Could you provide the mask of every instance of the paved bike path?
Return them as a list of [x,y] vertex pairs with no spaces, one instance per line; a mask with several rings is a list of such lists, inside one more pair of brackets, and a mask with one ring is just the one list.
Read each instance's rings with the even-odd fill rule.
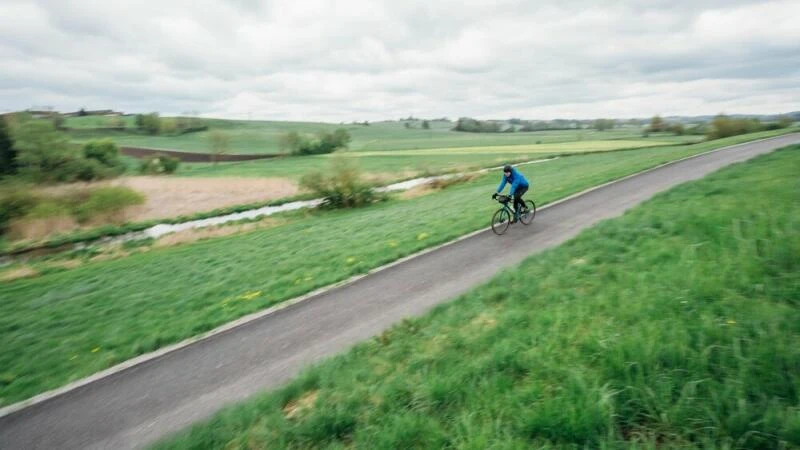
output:
[[530,255],[562,243],[598,221],[617,216],[655,194],[683,182],[699,178],[722,167],[800,141],[800,134],[794,134],[725,149],[669,165],[613,183],[540,211],[532,226],[515,225],[503,236],[499,237],[487,231],[411,259],[248,323],[51,399],[0,418],[0,449],[45,449],[110,448],[119,449],[140,447],[208,416],[227,404],[243,399],[261,390],[279,386],[312,362],[345,350],[354,344],[376,334],[405,317],[418,315],[483,283],[505,268],[517,264]]

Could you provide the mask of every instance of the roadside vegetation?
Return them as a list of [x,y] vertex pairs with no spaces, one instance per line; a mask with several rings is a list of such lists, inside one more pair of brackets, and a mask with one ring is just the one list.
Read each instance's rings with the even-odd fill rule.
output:
[[261,394],[155,446],[159,449],[248,448],[668,448],[776,449],[800,447],[800,303],[800,206],[796,200],[800,184],[800,145],[723,170],[660,195],[619,218],[603,222],[562,246],[531,258],[488,283],[421,318],[407,320],[346,353],[313,367],[277,391]]
[[[73,268],[54,269],[38,276],[0,284],[0,301],[5,307],[0,321],[0,336],[5,346],[0,358],[5,380],[0,388],[0,403],[8,404],[64,384],[130,358],[198,334],[242,316],[339,281],[486,226],[496,205],[487,199],[497,184],[496,172],[431,194],[403,201],[394,200],[359,209],[336,211],[304,211],[286,214],[287,223],[272,228],[175,247],[154,250],[111,261],[92,262]],[[669,161],[736,142],[740,137],[704,144],[585,155],[555,160],[521,168],[534,184],[529,194],[540,206],[590,187]]]
[[111,223],[119,224],[125,222],[124,209],[143,203],[144,198],[133,190],[123,187],[77,187],[66,194],[55,194],[47,192],[47,187],[60,183],[72,183],[113,179],[126,171],[126,165],[115,143],[107,139],[89,141],[80,146],[70,144],[66,135],[55,126],[54,122],[13,116],[11,121],[0,117],[0,240],[36,239],[42,238],[55,232],[68,232],[83,226]]

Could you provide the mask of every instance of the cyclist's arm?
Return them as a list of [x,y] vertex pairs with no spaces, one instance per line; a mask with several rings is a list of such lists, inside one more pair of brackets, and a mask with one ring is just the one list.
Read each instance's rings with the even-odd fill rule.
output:
[[502,192],[507,182],[506,178],[504,177],[503,176],[500,184],[497,190],[498,193]]

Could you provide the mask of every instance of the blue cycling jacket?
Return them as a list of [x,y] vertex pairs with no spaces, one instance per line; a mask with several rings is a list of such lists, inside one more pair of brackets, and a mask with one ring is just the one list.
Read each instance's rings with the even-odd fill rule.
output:
[[497,190],[498,193],[502,192],[507,182],[511,184],[509,195],[513,196],[516,190],[521,187],[529,187],[528,181],[522,174],[512,167],[510,176],[508,177],[502,176],[502,180]]

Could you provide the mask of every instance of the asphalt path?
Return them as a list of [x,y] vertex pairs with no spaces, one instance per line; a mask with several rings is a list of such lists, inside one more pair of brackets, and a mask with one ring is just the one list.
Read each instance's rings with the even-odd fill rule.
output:
[[514,225],[501,237],[488,230],[396,264],[343,286],[322,293],[265,316],[0,418],[0,449],[120,449],[141,447],[211,415],[222,407],[265,389],[278,387],[311,363],[343,351],[406,317],[416,316],[485,282],[501,271],[536,253],[562,243],[601,220],[611,218],[677,184],[700,178],[718,169],[800,141],[799,133],[735,146],[671,164],[612,183],[539,211],[532,226]]

